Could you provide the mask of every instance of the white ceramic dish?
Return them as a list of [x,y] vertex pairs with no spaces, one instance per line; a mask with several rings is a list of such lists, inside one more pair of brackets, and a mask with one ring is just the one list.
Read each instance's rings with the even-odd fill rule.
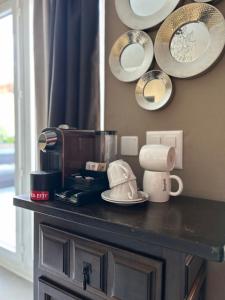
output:
[[149,196],[148,195],[147,193],[140,191],[138,191],[138,194],[139,198],[130,200],[131,199],[118,200],[112,199],[110,195],[110,190],[106,190],[108,191],[104,191],[101,195],[102,199],[106,201],[111,203],[120,205],[127,206],[138,204],[148,201]]

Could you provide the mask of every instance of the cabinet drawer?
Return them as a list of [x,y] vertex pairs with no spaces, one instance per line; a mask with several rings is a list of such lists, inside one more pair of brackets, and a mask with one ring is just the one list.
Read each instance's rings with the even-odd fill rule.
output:
[[125,300],[161,300],[162,288],[162,262],[148,258],[120,250],[112,249],[109,254],[108,267],[108,295],[110,299]]
[[73,292],[66,291],[62,288],[52,283],[51,283],[43,278],[40,278],[38,284],[38,294],[39,300],[86,300],[86,298],[81,298],[78,296],[71,293]]
[[40,242],[39,261],[40,267],[55,274],[68,277],[70,274],[70,240],[69,236],[64,232],[59,231],[45,225],[40,225]]

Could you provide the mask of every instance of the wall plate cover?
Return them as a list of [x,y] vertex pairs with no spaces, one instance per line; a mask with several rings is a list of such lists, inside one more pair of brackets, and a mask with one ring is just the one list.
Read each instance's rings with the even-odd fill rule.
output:
[[138,154],[138,137],[136,136],[122,136],[121,139],[121,155],[128,156],[137,156]]
[[146,144],[161,144],[171,146],[175,147],[176,155],[175,169],[182,169],[183,167],[183,130],[178,130],[174,131],[147,131],[146,134]]

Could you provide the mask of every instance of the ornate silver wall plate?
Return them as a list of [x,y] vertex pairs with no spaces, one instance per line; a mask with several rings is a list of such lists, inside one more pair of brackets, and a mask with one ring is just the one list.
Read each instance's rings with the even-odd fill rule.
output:
[[160,109],[166,105],[169,101],[171,99],[173,86],[172,87],[172,82],[170,78],[167,74],[160,70],[151,70],[142,76],[139,80],[137,84],[135,93],[136,95],[136,99],[138,103],[143,109],[150,110],[154,111]]
[[136,80],[142,76],[150,67],[153,60],[154,55],[153,44],[151,39],[148,34],[142,31],[134,30],[127,32],[119,37],[113,46],[110,53],[109,60],[109,64],[112,72],[116,78],[122,81],[127,82],[131,82]]
[[175,77],[182,78],[192,77],[202,73],[214,64],[221,54],[225,45],[225,21],[223,16],[220,11],[213,6],[203,3],[192,3],[184,6],[178,9],[169,16],[160,27],[157,34],[154,47],[156,60],[160,68],[168,74]]
[[117,13],[122,22],[130,28],[135,29],[145,29],[154,27],[159,24],[174,10],[181,0],[115,0],[115,4]]
[[201,3],[214,3],[219,1],[221,0],[194,0],[194,2]]

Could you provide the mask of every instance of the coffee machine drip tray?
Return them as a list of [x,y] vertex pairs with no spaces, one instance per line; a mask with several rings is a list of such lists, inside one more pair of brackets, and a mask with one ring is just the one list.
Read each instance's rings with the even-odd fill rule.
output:
[[57,201],[61,201],[65,203],[70,203],[77,206],[83,205],[88,203],[92,203],[100,199],[101,193],[109,188],[108,178],[107,176],[107,172],[89,171],[85,170],[81,170],[81,171],[71,175],[65,179],[65,185],[64,189],[60,192],[56,193],[54,199]]

